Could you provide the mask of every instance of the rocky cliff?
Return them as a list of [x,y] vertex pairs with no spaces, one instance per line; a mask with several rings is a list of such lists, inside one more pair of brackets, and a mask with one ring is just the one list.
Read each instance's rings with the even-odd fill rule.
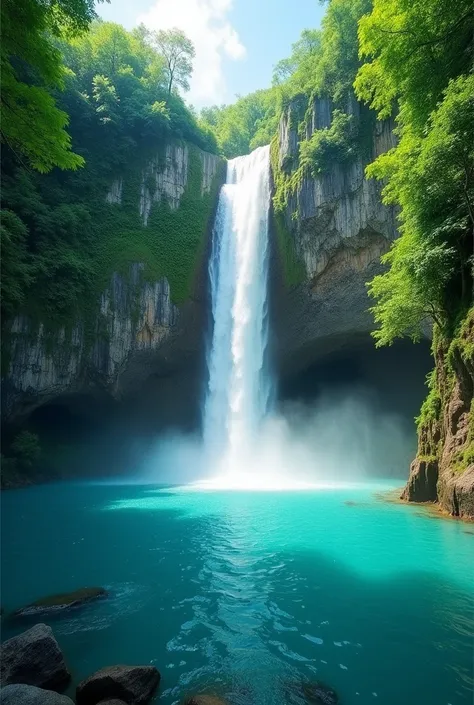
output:
[[299,144],[302,139],[309,139],[315,130],[330,129],[335,109],[328,98],[316,98],[309,106],[305,106],[303,123],[299,121],[302,110],[298,100],[293,101],[282,116],[277,145],[272,150],[272,165],[277,191],[283,179],[289,185],[282,205],[281,199],[276,209],[275,228],[280,254],[278,258],[283,272],[284,286],[276,286],[277,333],[278,353],[282,370],[295,371],[322,355],[342,346],[349,340],[368,334],[374,327],[365,285],[381,269],[380,256],[387,251],[397,234],[396,210],[381,203],[381,183],[365,178],[364,167],[376,156],[395,145],[391,121],[363,125],[360,104],[350,95],[346,110],[352,117],[354,130],[368,129],[366,149],[359,149],[355,157],[342,163],[335,161],[315,177],[299,168]]
[[[194,238],[187,254],[182,244],[183,269],[186,265],[185,254],[190,262],[188,294],[177,297],[170,282],[172,272],[167,272],[165,263],[155,262],[154,271],[163,271],[163,276],[155,277],[149,261],[140,261],[142,247],[134,245],[133,231],[125,232],[128,262],[122,254],[114,272],[114,253],[120,249],[112,247],[106,259],[110,274],[106,285],[87,309],[82,312],[80,302],[77,319],[64,324],[32,317],[27,310],[14,319],[9,332],[7,369],[4,377],[2,399],[4,419],[20,418],[45,402],[63,395],[85,393],[120,398],[137,388],[150,374],[165,374],[177,370],[198,353],[205,312],[205,254],[219,187],[225,177],[224,160],[183,143],[172,143],[147,160],[127,184],[128,175],[117,175],[102,198],[105,209],[104,222],[120,223],[123,218],[136,218],[136,229],[145,230],[153,252],[167,247],[166,238],[179,251],[183,215],[180,211],[185,198],[195,209],[185,213],[186,223]],[[124,234],[112,229],[110,241],[125,239]],[[162,219],[152,217],[155,209],[161,208]],[[164,220],[168,229],[160,227]],[[129,193],[125,203],[124,192]],[[135,207],[136,214],[129,213]]]
[[430,392],[423,406],[419,420],[418,453],[410,468],[410,477],[401,498],[409,501],[422,502],[438,502],[441,507],[452,515],[474,519],[474,309],[470,309],[456,336],[449,342],[438,333],[433,342],[435,368],[430,380]]

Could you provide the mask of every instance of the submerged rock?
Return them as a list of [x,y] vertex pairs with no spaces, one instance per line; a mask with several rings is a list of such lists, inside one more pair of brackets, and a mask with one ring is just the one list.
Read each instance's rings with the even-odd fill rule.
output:
[[302,683],[302,693],[306,701],[312,705],[337,705],[339,701],[336,692],[324,684],[319,682],[313,683]]
[[161,676],[158,670],[153,666],[134,666],[118,665],[101,669],[80,683],[77,688],[76,695],[76,705],[96,705],[102,701],[109,699],[116,699],[123,700],[129,705],[143,705],[150,700],[160,681]]
[[4,686],[10,684],[25,684],[53,690],[62,690],[67,684],[71,677],[64,661],[62,653],[50,627],[44,624],[38,624],[27,631],[4,642],[0,651],[0,683]]
[[317,681],[315,682],[300,682],[287,684],[286,688],[289,698],[289,702],[294,702],[299,704],[303,701],[309,705],[338,705],[339,701],[337,694],[333,689],[321,682]]
[[108,593],[103,587],[86,587],[67,593],[57,594],[39,599],[33,603],[15,611],[14,616],[19,617],[24,617],[35,616],[40,614],[60,611],[78,607],[97,599],[107,597]]
[[1,705],[74,705],[73,701],[65,695],[61,695],[56,692],[34,686],[22,684],[12,684],[3,688],[0,692],[0,701]]
[[183,701],[183,705],[228,705],[228,702],[220,697],[212,695],[200,694],[188,697]]

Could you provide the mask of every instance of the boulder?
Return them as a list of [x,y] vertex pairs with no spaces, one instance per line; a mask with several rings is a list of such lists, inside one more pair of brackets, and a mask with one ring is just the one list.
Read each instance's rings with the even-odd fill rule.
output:
[[159,671],[153,666],[134,666],[118,665],[101,669],[80,683],[77,688],[76,695],[76,705],[96,705],[104,700],[116,699],[123,700],[129,705],[143,705],[150,700],[161,679]]
[[34,686],[22,684],[10,684],[0,690],[0,701],[1,705],[74,705],[73,701],[68,696],[62,695],[50,690],[47,690]]
[[44,624],[38,624],[26,631],[4,642],[0,650],[0,684],[6,685],[19,683],[54,690],[62,690],[67,684],[71,677],[64,661],[63,655],[50,627]]
[[69,609],[78,607],[97,599],[107,597],[108,593],[103,587],[86,587],[67,593],[62,593],[42,598],[26,606],[15,611],[14,616],[19,617],[27,617],[34,616],[46,613],[54,613]]

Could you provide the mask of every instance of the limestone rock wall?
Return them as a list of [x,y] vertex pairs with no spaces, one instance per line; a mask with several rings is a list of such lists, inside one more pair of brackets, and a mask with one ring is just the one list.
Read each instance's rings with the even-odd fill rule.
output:
[[[315,178],[307,173],[289,198],[283,216],[286,229],[290,236],[299,261],[304,265],[304,280],[295,287],[281,287],[276,294],[278,351],[283,369],[294,369],[303,366],[318,356],[342,345],[347,338],[367,334],[373,329],[373,320],[368,310],[370,304],[366,291],[366,282],[381,270],[380,256],[386,252],[397,235],[396,210],[381,203],[381,183],[365,179],[365,166],[374,157],[395,145],[392,121],[377,122],[373,128],[371,152],[365,159],[359,157],[346,164],[335,163],[325,172]],[[297,101],[289,105],[279,125],[279,166],[290,175],[298,166],[298,136],[296,124],[301,108]],[[333,107],[329,99],[317,98],[310,108],[310,117],[306,112],[306,139],[316,130],[330,126]],[[356,125],[361,118],[359,103],[350,95],[346,111],[352,114]]]
[[67,392],[79,392],[90,387],[96,387],[108,390],[112,396],[119,396],[124,391],[121,384],[121,376],[132,359],[144,351],[156,350],[178,331],[179,309],[172,304],[169,285],[166,277],[154,283],[142,281],[143,263],[133,263],[127,277],[114,272],[109,286],[101,295],[100,310],[95,323],[95,335],[92,341],[86,340],[83,326],[79,323],[71,330],[61,329],[53,337],[41,322],[37,327],[25,315],[15,318],[12,328],[11,359],[8,375],[4,387],[4,409],[7,415],[26,412],[46,401]]
[[[69,329],[48,326],[42,322],[33,321],[26,315],[18,315],[11,325],[7,372],[2,381],[2,410],[4,419],[19,420],[37,406],[62,395],[88,393],[120,398],[135,390],[150,375],[167,373],[171,370],[177,370],[198,352],[205,314],[205,279],[198,271],[192,299],[177,307],[173,302],[173,294],[166,276],[150,282],[144,278],[145,262],[130,262],[127,273],[114,272],[100,297],[93,320],[79,320]],[[166,199],[172,211],[179,209],[180,200],[188,185],[190,150],[185,143],[171,143],[158,155],[151,156],[141,173],[140,196],[138,206],[142,222],[146,226],[152,205]],[[223,160],[215,155],[199,151],[202,166],[200,190],[201,195],[210,193],[216,178],[223,174]],[[125,178],[119,176],[111,183],[105,199],[108,204],[121,204]]]

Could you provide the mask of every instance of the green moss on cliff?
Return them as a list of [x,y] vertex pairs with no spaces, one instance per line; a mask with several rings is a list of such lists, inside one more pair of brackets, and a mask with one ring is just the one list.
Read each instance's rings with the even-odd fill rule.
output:
[[429,391],[427,396],[422,405],[419,416],[416,419],[417,428],[419,432],[431,422],[439,420],[441,409],[441,396],[438,386],[436,368],[434,368],[427,376],[427,384]]
[[[99,315],[101,293],[109,287],[113,272],[121,274],[127,284],[128,305],[132,318],[138,316],[138,299],[141,281],[155,281],[163,277],[168,279],[173,303],[179,304],[191,296],[197,265],[201,260],[219,187],[223,177],[224,161],[214,178],[209,192],[202,193],[202,163],[199,148],[187,143],[188,157],[187,182],[177,208],[172,211],[166,198],[152,203],[146,227],[140,214],[140,201],[143,178],[150,193],[154,193],[156,179],[146,175],[152,157],[157,171],[165,167],[165,143],[157,142],[152,149],[139,152],[119,169],[114,171],[91,160],[82,173],[65,177],[56,174],[27,182],[20,187],[13,181],[7,185],[7,198],[15,202],[28,224],[37,249],[34,280],[25,291],[21,309],[31,321],[30,329],[24,334],[33,340],[37,338],[39,322],[43,322],[43,337],[46,348],[60,359],[62,346],[66,357],[70,353],[73,328],[79,324],[84,332],[86,347],[107,334],[106,322]],[[116,177],[123,183],[121,203],[108,203],[105,196]],[[130,278],[132,263],[140,263],[144,266],[132,282]],[[65,332],[62,344],[58,345],[58,332],[63,327]],[[4,349],[8,352],[10,344],[4,335]],[[175,141],[167,144],[183,146],[183,142]],[[79,213],[85,213],[82,222]]]
[[152,204],[147,225],[143,224],[139,211],[139,204],[141,183],[140,168],[124,180],[122,204],[103,204],[98,225],[104,235],[98,240],[96,256],[99,287],[101,291],[108,285],[112,272],[116,271],[127,276],[131,262],[142,262],[144,266],[143,275],[145,280],[152,282],[167,276],[173,302],[179,304],[191,296],[196,268],[202,254],[223,172],[216,174],[209,193],[201,193],[202,175],[202,164],[198,149],[189,144],[189,155],[187,185],[177,208],[172,210],[166,198]]
[[304,263],[296,250],[294,239],[285,222],[285,209],[287,208],[289,195],[293,192],[293,186],[288,182],[292,181],[279,166],[279,141],[277,135],[272,141],[270,148],[271,165],[275,191],[273,202],[274,210],[273,220],[284,281],[285,285],[290,289],[304,281],[305,273]]
[[[455,450],[442,462],[449,463],[449,470],[454,474],[462,474],[474,461],[474,408],[472,372],[474,368],[474,308],[471,308],[456,326],[453,336],[449,339],[435,326],[433,338],[433,353],[435,361],[435,369],[427,376],[429,390],[428,395],[423,404],[417,421],[418,435],[418,459],[425,459],[426,454],[440,462],[446,439],[447,428],[451,428],[451,433],[458,433],[459,409],[464,409],[463,414],[467,414],[467,431],[461,431],[457,438],[462,445]],[[456,416],[451,418],[451,403],[454,399],[453,412]]]

